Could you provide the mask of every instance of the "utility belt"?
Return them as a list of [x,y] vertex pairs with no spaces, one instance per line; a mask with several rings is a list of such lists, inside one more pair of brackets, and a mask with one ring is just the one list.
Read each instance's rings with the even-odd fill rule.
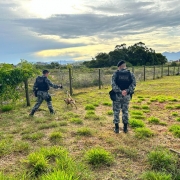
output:
[[[116,101],[117,97],[115,96],[120,96],[122,94],[118,93],[117,93],[112,90],[110,91],[109,92],[110,98],[112,101]],[[135,92],[132,93],[128,92],[127,95],[131,95],[130,96],[132,100],[132,97],[134,93]]]

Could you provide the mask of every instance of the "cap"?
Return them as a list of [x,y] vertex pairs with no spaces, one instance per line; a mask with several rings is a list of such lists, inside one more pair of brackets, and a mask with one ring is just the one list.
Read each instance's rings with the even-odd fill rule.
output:
[[126,63],[126,62],[122,60],[120,61],[119,61],[117,65],[118,67],[121,66],[121,65]]

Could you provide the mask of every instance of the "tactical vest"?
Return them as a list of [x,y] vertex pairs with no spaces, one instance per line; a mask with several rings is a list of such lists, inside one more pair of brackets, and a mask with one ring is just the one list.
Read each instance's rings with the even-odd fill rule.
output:
[[128,89],[132,82],[131,74],[130,71],[124,70],[122,71],[117,71],[116,73],[116,77],[115,81],[119,88],[122,90]]
[[36,78],[36,82],[38,90],[39,91],[48,91],[49,89],[49,85],[45,82],[46,78],[47,77],[39,76]]

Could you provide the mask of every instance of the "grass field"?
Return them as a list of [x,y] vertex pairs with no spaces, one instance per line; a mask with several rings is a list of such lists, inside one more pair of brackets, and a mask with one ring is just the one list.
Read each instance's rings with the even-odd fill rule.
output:
[[[122,124],[120,124],[121,128],[121,133],[116,135],[113,131],[113,117],[111,103],[108,94],[110,87],[107,86],[100,90],[96,87],[74,90],[73,98],[76,100],[78,109],[66,106],[63,100],[67,95],[61,90],[52,90],[53,103],[56,114],[51,116],[48,111],[45,102],[33,118],[28,117],[31,108],[26,107],[20,103],[13,110],[5,112],[1,112],[0,117],[0,180],[24,180],[41,179],[54,180],[58,179],[63,180],[79,179],[86,180],[141,180],[180,180],[180,161],[176,154],[169,151],[170,148],[180,152],[180,96],[179,92],[180,88],[180,76],[173,76],[160,79],[143,82],[138,82],[136,90],[130,105],[130,120],[129,131],[126,135],[122,131]],[[35,98],[32,98],[32,106],[35,102]]]

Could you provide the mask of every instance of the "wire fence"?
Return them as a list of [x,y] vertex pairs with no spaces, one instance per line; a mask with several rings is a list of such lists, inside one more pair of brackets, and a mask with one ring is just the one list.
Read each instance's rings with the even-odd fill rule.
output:
[[[82,67],[74,67],[71,69],[58,69],[54,70],[51,74],[51,77],[53,82],[58,84],[62,83],[62,84],[67,90],[71,92],[72,89],[84,88],[89,87],[98,86],[96,87],[102,88],[111,84],[111,79],[112,75],[117,69],[117,67],[105,68],[100,68],[102,69],[95,68],[89,69]],[[128,68],[130,71],[134,73],[137,82],[139,81],[143,81],[157,79],[165,77],[163,76],[168,76],[179,75],[180,70],[180,66],[142,66],[140,67],[132,67]]]

